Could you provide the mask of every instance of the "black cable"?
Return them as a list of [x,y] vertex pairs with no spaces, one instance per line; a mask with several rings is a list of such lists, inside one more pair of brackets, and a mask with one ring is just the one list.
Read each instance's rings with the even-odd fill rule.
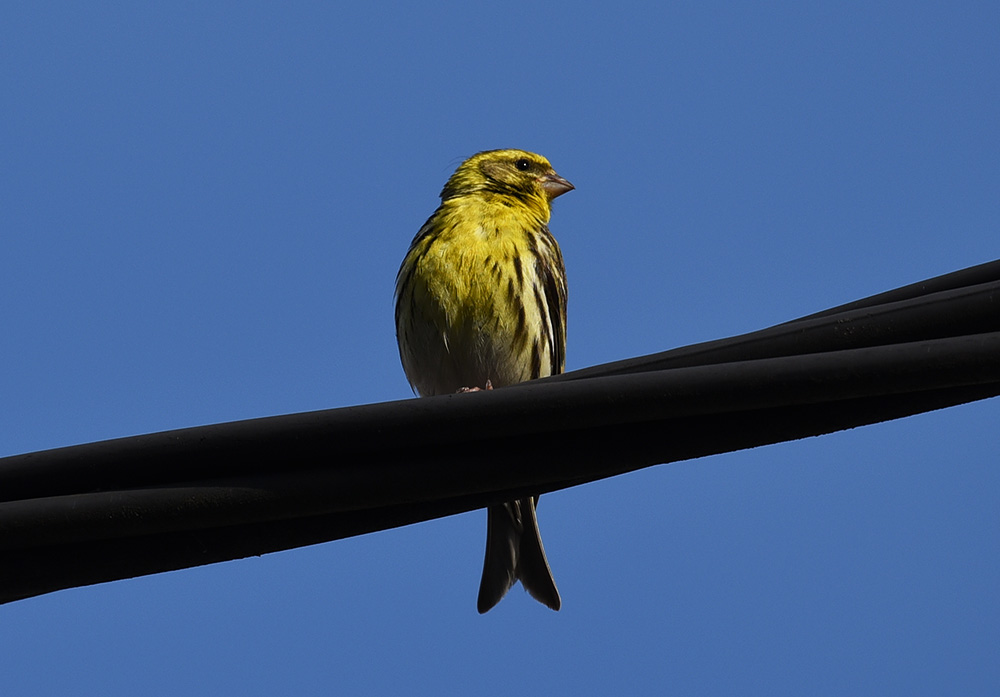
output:
[[0,458],[0,602],[59,589],[286,549],[461,512],[529,493],[542,493],[657,464],[814,435],[1000,395],[1000,263],[994,262],[743,336],[610,364],[489,392],[407,400],[199,427]]

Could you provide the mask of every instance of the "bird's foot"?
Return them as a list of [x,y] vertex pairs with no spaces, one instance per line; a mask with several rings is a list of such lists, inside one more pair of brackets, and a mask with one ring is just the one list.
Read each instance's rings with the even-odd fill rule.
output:
[[465,393],[476,392],[486,390],[494,390],[491,382],[488,378],[486,382],[485,388],[473,387],[464,387],[459,389],[456,393]]

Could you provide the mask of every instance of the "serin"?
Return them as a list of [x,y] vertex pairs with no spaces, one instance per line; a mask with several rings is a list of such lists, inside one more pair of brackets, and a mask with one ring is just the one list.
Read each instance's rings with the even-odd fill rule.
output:
[[[463,162],[443,187],[440,205],[415,236],[397,274],[395,293],[395,321],[401,362],[413,390],[423,397],[472,389],[499,387],[563,372],[565,363],[567,285],[560,247],[548,229],[552,200],[575,187],[557,174],[545,157],[518,149],[483,151]],[[557,611],[562,603],[542,546],[536,516],[537,496],[488,507],[487,545],[478,601],[480,614],[494,607],[518,579],[535,599]]]

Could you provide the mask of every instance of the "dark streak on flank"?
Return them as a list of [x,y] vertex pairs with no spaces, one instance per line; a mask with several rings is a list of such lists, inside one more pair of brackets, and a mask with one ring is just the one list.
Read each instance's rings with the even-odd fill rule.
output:
[[522,288],[524,284],[522,262],[519,256],[513,256],[513,262],[518,285],[519,288]]
[[526,317],[526,312],[524,306],[520,305],[518,308],[518,318],[514,333],[514,339],[516,347],[523,347],[526,343],[528,339]]
[[565,361],[567,293],[563,260],[558,245],[545,225],[540,231],[546,254],[537,256],[538,262],[538,273],[545,291],[548,313],[552,331],[551,358],[552,375],[564,371]]
[[541,354],[539,345],[537,339],[532,345],[531,374],[530,379],[536,379],[540,377],[541,369]]
[[404,276],[403,271],[405,267],[405,263],[401,268],[397,278],[397,288],[400,292],[397,296],[394,316],[398,332],[401,313],[401,308],[404,302],[408,300],[412,311],[413,301],[413,294],[410,285],[412,275],[414,270],[412,266],[408,270]]
[[538,241],[538,236],[535,234],[529,234],[527,237],[529,256],[530,259],[539,260],[542,258],[539,252]]
[[551,347],[553,341],[553,337],[550,319],[550,314],[551,310],[547,308],[546,303],[537,285],[533,285],[533,294],[538,311],[538,315],[542,325],[542,335],[546,343]]
[[397,319],[397,332],[404,332],[410,336],[416,335],[415,324],[417,317],[415,295],[411,292],[408,297],[409,310],[407,327],[401,328],[400,327]]

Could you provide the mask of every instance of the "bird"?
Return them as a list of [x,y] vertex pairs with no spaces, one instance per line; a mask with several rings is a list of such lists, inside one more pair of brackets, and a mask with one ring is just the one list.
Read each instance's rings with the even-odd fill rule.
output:
[[[497,388],[565,371],[567,286],[563,254],[548,227],[553,199],[576,187],[557,174],[546,157],[516,148],[481,151],[465,160],[449,178],[440,194],[441,203],[413,238],[397,275],[394,295],[397,343],[404,372],[414,392],[421,397]],[[555,611],[561,607],[561,600],[541,540],[536,517],[537,495],[487,507],[487,540],[477,608],[482,614],[494,607],[517,581],[537,600]]]

